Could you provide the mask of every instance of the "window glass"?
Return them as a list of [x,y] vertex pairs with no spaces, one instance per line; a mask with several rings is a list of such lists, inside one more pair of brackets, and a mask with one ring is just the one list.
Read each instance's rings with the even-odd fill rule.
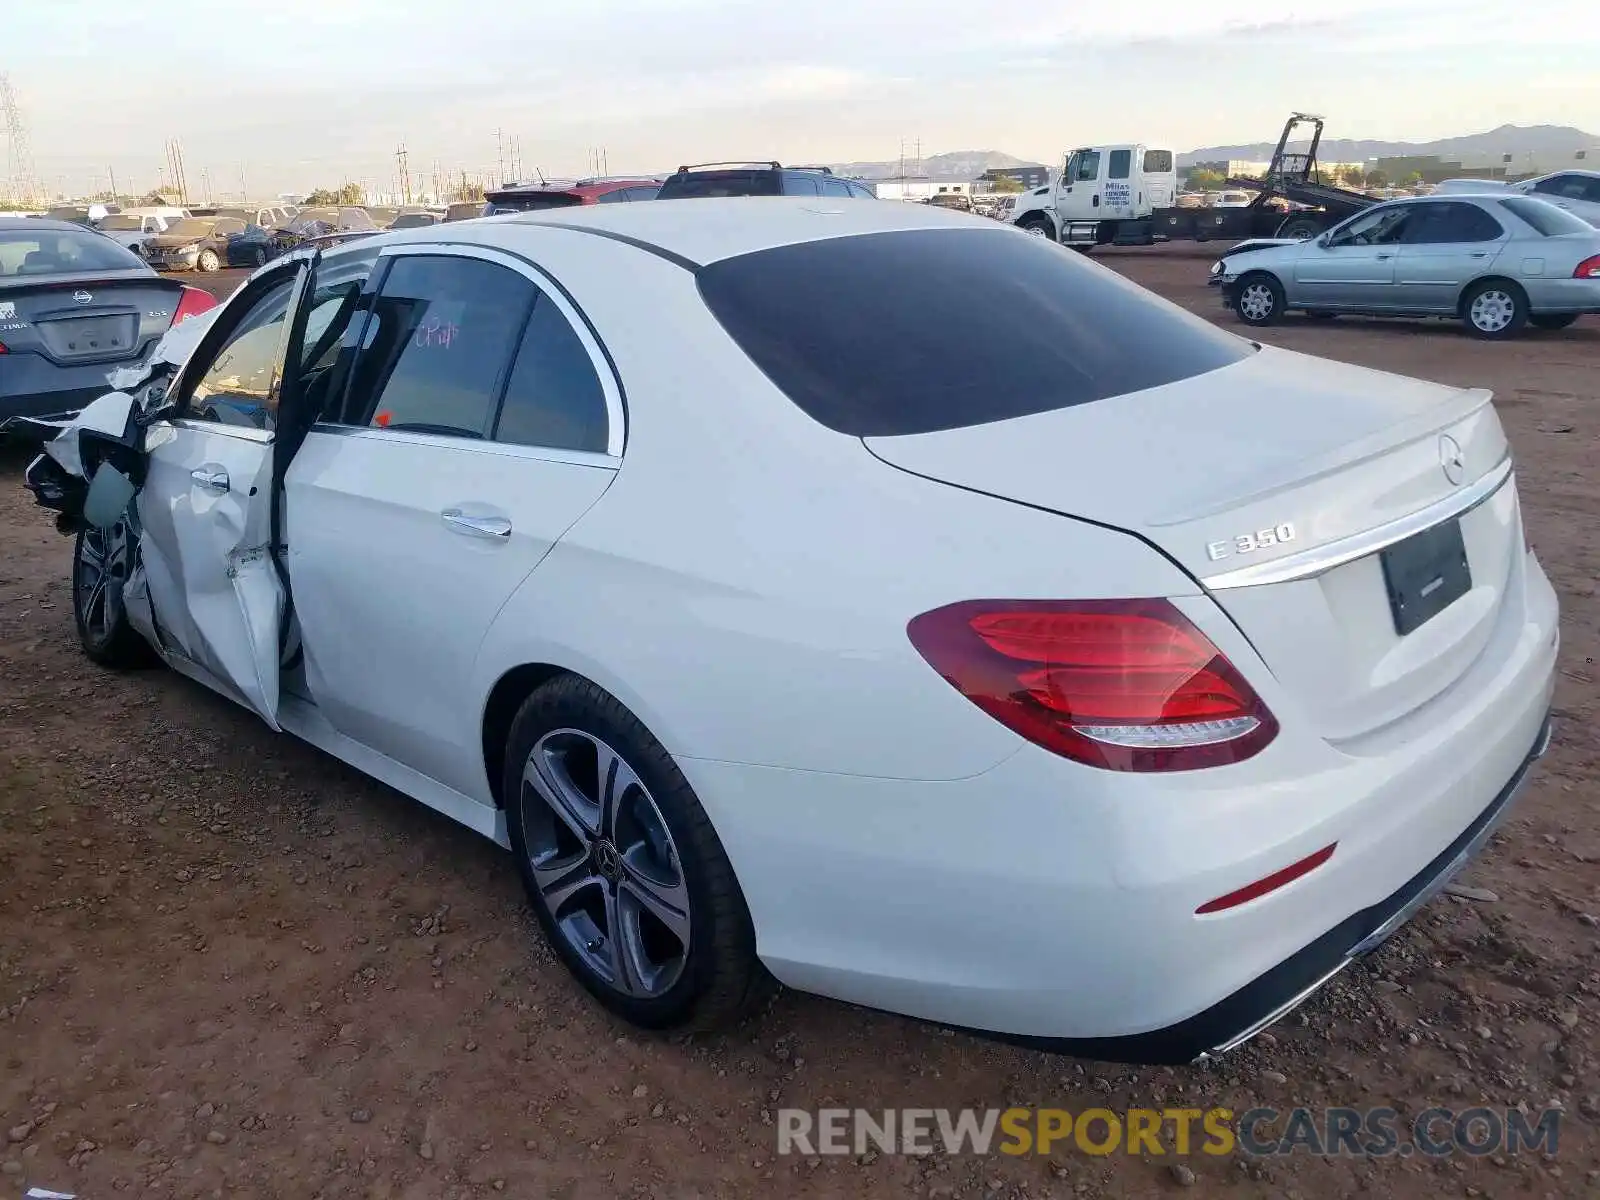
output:
[[1600,203],[1600,178],[1586,177],[1579,177],[1581,188],[1576,198],[1585,200],[1592,203]]
[[627,191],[628,199],[632,202],[650,201],[656,198],[660,187],[653,185],[633,187]]
[[1594,227],[1575,215],[1549,202],[1539,199],[1516,197],[1499,201],[1500,205],[1515,215],[1543,236],[1557,236],[1576,233],[1594,233]]
[[876,194],[870,189],[861,184],[851,183],[849,185],[852,190],[852,194],[857,198],[870,199],[876,199]]
[[1173,170],[1173,156],[1170,150],[1147,150],[1144,156],[1143,169],[1145,173],[1165,173]]
[[1408,206],[1380,206],[1357,215],[1334,230],[1329,240],[1329,246],[1363,246],[1393,244],[1399,241],[1413,210]]
[[285,318],[296,278],[292,274],[259,298],[227,339],[191,392],[183,414],[198,419],[270,430],[274,427],[287,329]]
[[350,402],[357,408],[354,423],[390,429],[474,438],[488,437],[501,384],[535,290],[528,280],[506,268],[479,260],[454,256],[408,255],[395,258],[382,284],[374,306],[377,327],[356,362]]
[[1108,178],[1113,179],[1126,179],[1130,177],[1132,151],[1125,149],[1110,151],[1108,167]]
[[794,172],[785,175],[783,190],[785,195],[814,196],[818,194],[817,182],[815,177],[802,173]]
[[1099,177],[1101,156],[1099,151],[1082,151],[1077,154],[1076,175],[1076,182],[1096,182]]
[[0,277],[147,269],[142,260],[110,238],[88,230],[28,229],[0,229]]
[[301,347],[301,384],[307,405],[319,420],[338,420],[336,409],[355,357],[358,339],[370,346],[377,333],[376,318],[370,318],[370,295],[363,304],[361,292],[377,260],[377,248],[364,248],[358,252],[329,254],[317,265]]
[[1482,242],[1499,238],[1503,231],[1494,219],[1472,204],[1442,202],[1418,205],[1405,227],[1403,241],[1409,244],[1441,244]]
[[837,179],[825,177],[819,181],[824,194],[832,196],[851,197],[851,191],[845,182]]
[[1054,245],[999,227],[901,231],[808,241],[732,257],[701,268],[696,277],[708,308],[743,350],[792,401],[817,422],[852,437],[914,434],[974,425],[1079,405],[1196,376],[1239,361],[1254,352],[1249,343]]
[[619,203],[626,202],[628,198],[626,189],[622,189],[618,188],[602,194],[596,198],[596,203]]
[[493,437],[500,442],[601,453],[607,449],[608,420],[602,384],[589,353],[561,309],[546,294],[540,293],[535,301],[506,388]]

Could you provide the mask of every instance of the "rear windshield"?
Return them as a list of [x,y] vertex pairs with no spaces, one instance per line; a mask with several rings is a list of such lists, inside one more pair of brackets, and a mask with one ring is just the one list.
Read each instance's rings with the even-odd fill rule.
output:
[[1173,156],[1171,151],[1165,150],[1146,150],[1143,161],[1143,172],[1148,173],[1166,173],[1173,170]]
[[1060,247],[1004,227],[902,231],[805,242],[734,257],[700,269],[697,280],[708,307],[746,354],[809,416],[834,431],[861,437],[915,434],[982,424],[1080,405],[1197,376],[1232,364],[1253,353],[1252,345]]
[[1544,201],[1525,197],[1502,199],[1499,203],[1543,236],[1555,236],[1578,233],[1596,234],[1595,227],[1573,214],[1557,206]]
[[113,271],[146,268],[142,260],[111,239],[92,231],[42,229],[37,231],[0,230],[0,277],[64,274],[84,272]]
[[776,196],[781,194],[780,172],[767,168],[745,170],[697,171],[675,174],[664,183],[657,195],[656,199],[695,198],[735,196]]
[[523,194],[490,196],[483,212],[485,216],[509,213],[544,210],[563,207],[581,205],[581,198],[566,192],[531,192]]

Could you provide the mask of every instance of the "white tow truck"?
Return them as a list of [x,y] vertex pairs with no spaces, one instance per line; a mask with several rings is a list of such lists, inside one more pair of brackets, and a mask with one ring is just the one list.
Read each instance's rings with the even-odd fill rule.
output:
[[[1139,144],[1092,145],[1071,151],[1051,183],[1018,196],[1011,219],[1020,229],[1086,251],[1098,245],[1147,245],[1170,240],[1231,240],[1311,237],[1375,202],[1370,197],[1323,182],[1316,162],[1324,121],[1322,117],[1294,112],[1285,125],[1266,175],[1261,179],[1228,179],[1227,186],[1254,195],[1247,203],[1208,208],[1176,208],[1178,190],[1174,154],[1170,149]],[[1312,128],[1308,151],[1290,151],[1291,141],[1302,126]]]

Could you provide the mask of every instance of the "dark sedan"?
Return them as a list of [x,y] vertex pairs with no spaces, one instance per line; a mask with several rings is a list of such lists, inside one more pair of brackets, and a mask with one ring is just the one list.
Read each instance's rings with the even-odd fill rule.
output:
[[0,217],[0,421],[15,416],[39,416],[76,410],[108,390],[107,375],[116,368],[138,362],[175,322],[216,305],[211,293],[160,276],[128,250],[103,235],[68,221]]

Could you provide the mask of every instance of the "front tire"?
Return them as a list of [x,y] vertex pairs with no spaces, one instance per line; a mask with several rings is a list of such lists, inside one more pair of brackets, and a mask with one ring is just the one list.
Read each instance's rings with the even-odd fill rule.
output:
[[1527,297],[1520,287],[1508,281],[1486,280],[1472,286],[1464,295],[1461,304],[1461,318],[1468,332],[1477,337],[1494,340],[1512,337],[1522,330],[1529,318]]
[[75,541],[73,563],[73,611],[78,635],[84,654],[96,664],[115,669],[130,669],[148,665],[156,659],[151,647],[129,623],[122,592],[135,561],[137,538],[125,515],[117,524],[107,529],[88,525],[80,528]]
[[255,266],[259,267],[265,265],[268,260],[267,253],[264,247],[257,246],[253,252],[253,261]]
[[1025,219],[1017,224],[1018,228],[1033,236],[1054,240],[1054,234],[1049,222],[1044,218],[1034,217]]
[[1255,272],[1245,276],[1239,281],[1234,298],[1234,309],[1241,322],[1254,327],[1263,327],[1276,324],[1282,317],[1285,306],[1285,296],[1282,286],[1274,276],[1264,272]]
[[533,910],[553,950],[582,985],[608,1010],[643,1029],[693,1031],[728,1028],[756,1009],[777,986],[756,956],[752,922],[730,862],[703,808],[673,759],[632,713],[597,685],[575,676],[563,676],[544,684],[525,700],[512,724],[505,755],[503,785],[509,837]]
[[1574,324],[1578,319],[1579,314],[1567,313],[1565,314],[1530,314],[1529,319],[1529,324],[1538,329],[1546,331],[1557,331],[1565,329]]
[[206,249],[201,251],[196,261],[196,269],[203,273],[214,273],[220,269],[220,259],[216,252],[210,249]]

